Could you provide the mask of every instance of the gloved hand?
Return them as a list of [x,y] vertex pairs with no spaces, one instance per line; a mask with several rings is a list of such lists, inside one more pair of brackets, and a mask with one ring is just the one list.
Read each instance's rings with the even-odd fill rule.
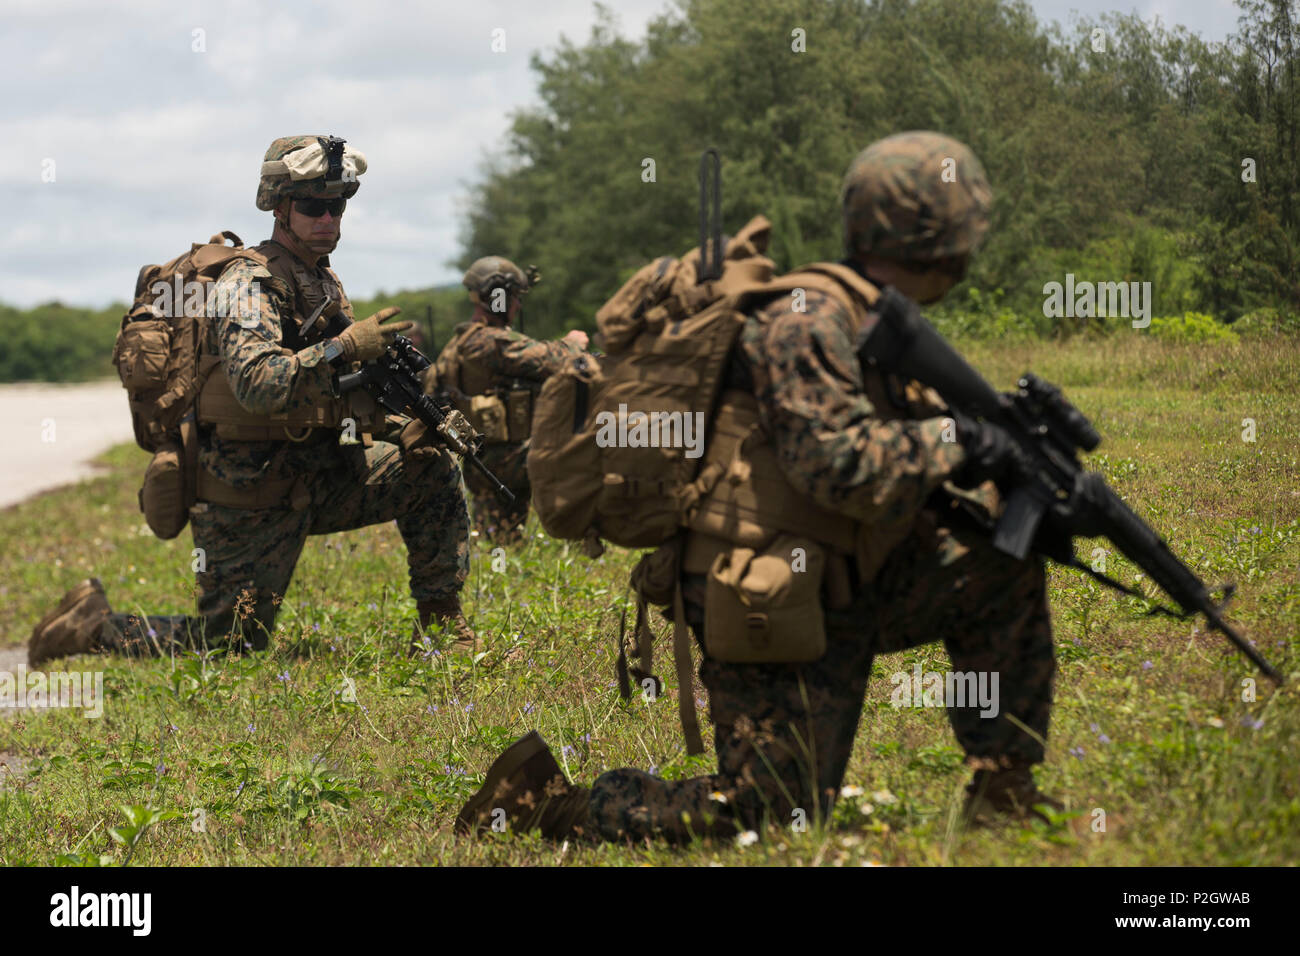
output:
[[403,333],[414,327],[414,323],[409,321],[381,324],[402,312],[399,307],[389,307],[347,327],[337,338],[343,347],[342,358],[348,362],[369,360],[379,358],[392,342],[395,335]]
[[567,333],[562,339],[580,350],[586,350],[589,344],[589,337],[587,333],[580,329],[574,329]]
[[1018,479],[1025,479],[1033,473],[1030,459],[1006,430],[998,425],[977,421],[959,413],[952,413],[952,417],[956,423],[958,440],[966,451],[966,458],[951,479],[960,487],[974,487],[990,479],[999,485],[1016,483]]
[[398,441],[404,461],[418,461],[438,455],[440,451],[439,446],[431,440],[429,432],[423,422],[418,419],[411,419],[401,430],[398,435]]

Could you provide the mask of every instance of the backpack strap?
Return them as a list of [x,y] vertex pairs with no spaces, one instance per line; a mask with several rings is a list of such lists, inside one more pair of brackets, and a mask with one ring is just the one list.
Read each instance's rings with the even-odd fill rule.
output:
[[632,695],[628,671],[640,686],[647,679],[653,681],[656,697],[662,692],[662,682],[653,672],[653,649],[654,633],[649,622],[649,604],[663,605],[667,601],[672,606],[673,650],[679,697],[678,707],[688,755],[704,753],[695,704],[694,677],[690,631],[686,620],[681,585],[682,558],[685,545],[684,535],[680,533],[652,553],[644,555],[633,572],[630,582],[636,596],[636,619],[634,637],[638,659],[637,666],[628,667],[627,645],[621,628],[616,669],[621,697],[628,699]]
[[[673,603],[673,619],[674,653],[678,681],[679,713],[688,755],[703,754],[704,749],[699,729],[694,698],[694,672],[690,646],[690,632],[686,623],[680,571],[675,580]],[[682,539],[679,534],[676,545],[679,569]]]
[[814,289],[835,298],[847,312],[857,331],[864,326],[867,312],[874,306],[880,295],[880,290],[849,267],[832,262],[814,262],[763,284],[757,284],[740,292],[738,307],[745,311],[765,300],[792,292],[797,289]]

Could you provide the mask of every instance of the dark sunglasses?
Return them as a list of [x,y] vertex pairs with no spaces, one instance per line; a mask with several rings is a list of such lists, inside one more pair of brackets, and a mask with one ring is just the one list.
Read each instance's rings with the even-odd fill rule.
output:
[[302,215],[311,218],[319,218],[328,211],[332,217],[337,218],[342,214],[346,207],[347,199],[341,198],[332,199],[312,198],[301,198],[293,200],[293,208]]

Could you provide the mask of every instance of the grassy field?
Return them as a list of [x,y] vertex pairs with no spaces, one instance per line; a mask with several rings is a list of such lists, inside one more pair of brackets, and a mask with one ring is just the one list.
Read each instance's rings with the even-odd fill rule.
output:
[[[21,756],[27,771],[0,791],[0,863],[267,864],[995,864],[1288,864],[1300,858],[1300,729],[1295,678],[1280,692],[1260,678],[1256,700],[1243,700],[1243,681],[1254,673],[1223,639],[1187,622],[1142,616],[1142,607],[1066,570],[1051,570],[1051,597],[1060,667],[1047,761],[1037,774],[1042,788],[1066,802],[1067,814],[1055,821],[964,832],[955,820],[967,774],[942,711],[891,707],[889,673],[948,667],[941,644],[878,659],[845,784],[854,787],[828,823],[745,846],[727,840],[684,848],[552,845],[536,838],[502,835],[471,843],[453,838],[450,821],[500,748],[529,729],[539,729],[579,783],[610,767],[655,765],[666,779],[705,771],[712,757],[687,758],[681,741],[671,667],[662,668],[670,692],[655,703],[620,703],[614,684],[614,644],[633,554],[614,550],[593,564],[572,546],[539,536],[505,554],[503,571],[477,538],[465,597],[488,654],[475,665],[438,658],[408,660],[398,652],[415,611],[404,590],[405,552],[393,525],[309,541],[282,612],[273,650],[261,656],[136,662],[82,657],[74,666],[105,669],[107,700],[102,720],[53,710],[0,720],[0,751]],[[972,346],[970,357],[1001,388],[1027,367],[1062,385],[1106,439],[1091,463],[1211,584],[1234,579],[1240,588],[1229,615],[1284,673],[1300,671],[1300,429],[1300,344],[1293,340],[1177,346],[1119,334],[1107,340],[1011,347]],[[35,619],[73,582],[100,575],[116,608],[180,613],[193,605],[190,541],[157,542],[136,510],[135,494],[146,457],[130,446],[108,453],[104,477],[0,512],[0,647],[25,641]],[[177,813],[133,831],[123,806]],[[1131,582],[1135,570],[1112,554],[1107,570]],[[1241,440],[1246,417],[1255,420],[1256,442]]]

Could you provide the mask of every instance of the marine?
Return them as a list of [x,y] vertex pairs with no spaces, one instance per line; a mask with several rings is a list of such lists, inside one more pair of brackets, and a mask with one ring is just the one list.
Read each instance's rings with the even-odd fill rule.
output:
[[[724,525],[690,524],[679,569],[685,616],[704,655],[699,675],[707,691],[718,767],[712,774],[671,781],[632,767],[608,770],[587,787],[571,784],[536,731],[516,742],[488,768],[483,785],[457,816],[459,832],[480,832],[499,809],[517,830],[538,829],[547,837],[613,841],[686,840],[829,817],[843,781],[875,657],[942,640],[957,673],[999,676],[999,707],[949,701],[946,713],[972,773],[963,811],[967,822],[1039,814],[1061,805],[1038,791],[1031,769],[1045,758],[1055,665],[1044,564],[1037,556],[1019,562],[996,550],[975,515],[993,516],[1001,505],[997,488],[1023,474],[1024,457],[1003,429],[948,415],[938,395],[859,364],[854,341],[879,315],[845,307],[846,298],[809,287],[804,297],[782,293],[751,310],[730,355],[713,434],[742,433],[750,467],[717,484],[699,514],[747,500],[770,539],[792,532],[806,534],[840,573],[825,575],[820,614],[793,615],[796,644],[802,620],[824,619],[825,651],[800,663],[741,663],[708,654],[709,627],[728,621],[714,573],[741,553]],[[841,192],[847,269],[873,302],[887,285],[921,305],[938,301],[959,281],[988,227],[993,194],[982,166],[968,147],[942,134],[915,130],[872,143],[849,166]],[[722,464],[737,450],[713,438],[704,459]],[[764,510],[764,496],[785,505]]]
[[[380,355],[412,323],[393,321],[399,310],[391,307],[358,322],[328,257],[341,240],[341,220],[367,166],[365,156],[337,137],[293,136],[276,139],[264,154],[255,205],[275,217],[271,238],[224,268],[210,293],[199,370],[202,383],[195,404],[198,439],[197,501],[189,512],[196,555],[197,615],[143,615],[113,612],[98,578],[77,585],[36,625],[29,643],[30,664],[87,650],[152,656],[183,648],[266,649],[306,537],[395,521],[408,551],[409,588],[418,612],[412,641],[447,640],[456,651],[475,651],[478,640],[465,618],[458,598],[468,572],[468,517],[458,464],[451,454],[429,440],[422,423],[399,416],[381,416],[363,390],[339,396],[336,376]],[[321,320],[342,317],[347,327],[328,337]],[[230,302],[252,303],[244,308],[217,307]]]
[[448,395],[486,440],[479,457],[516,497],[512,506],[502,505],[483,478],[472,469],[465,472],[466,483],[474,500],[474,527],[485,539],[509,542],[520,537],[527,518],[531,492],[526,467],[533,403],[542,383],[570,357],[588,346],[588,335],[580,329],[572,330],[558,341],[539,341],[512,327],[522,310],[522,299],[539,281],[535,268],[526,273],[509,260],[498,256],[485,256],[472,263],[462,279],[475,310],[470,320],[459,325],[437,359],[436,378],[427,383]]

